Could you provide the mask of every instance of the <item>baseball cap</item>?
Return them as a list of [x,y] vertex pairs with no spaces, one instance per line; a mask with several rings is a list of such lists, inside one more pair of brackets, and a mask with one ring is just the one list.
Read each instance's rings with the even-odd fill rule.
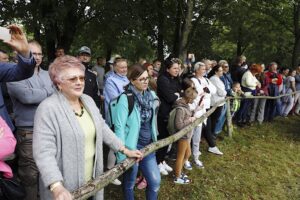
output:
[[91,51],[89,47],[85,46],[82,46],[79,50],[79,54],[84,53],[91,55]]

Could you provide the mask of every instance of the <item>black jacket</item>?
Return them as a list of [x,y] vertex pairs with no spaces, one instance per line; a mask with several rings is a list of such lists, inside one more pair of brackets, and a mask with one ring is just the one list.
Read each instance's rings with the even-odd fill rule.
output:
[[168,72],[165,72],[159,76],[157,80],[157,94],[161,102],[159,109],[158,116],[161,119],[168,119],[170,111],[172,110],[172,107],[175,102],[178,98],[178,96],[174,94],[176,93],[180,94],[181,92],[180,79],[178,78],[171,77]]
[[83,93],[88,95],[92,97],[96,104],[99,109],[100,107],[100,100],[99,91],[98,89],[96,76],[90,69],[86,68],[85,73],[85,87]]
[[231,75],[233,82],[237,82],[241,83],[241,81],[243,74],[248,70],[246,69],[245,69],[240,66],[237,65],[232,67],[233,68],[231,72]]

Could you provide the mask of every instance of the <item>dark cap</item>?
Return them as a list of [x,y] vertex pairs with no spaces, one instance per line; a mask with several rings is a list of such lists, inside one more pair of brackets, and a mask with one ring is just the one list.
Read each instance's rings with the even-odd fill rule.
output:
[[85,53],[91,55],[91,51],[90,48],[86,46],[82,46],[79,50],[79,54]]

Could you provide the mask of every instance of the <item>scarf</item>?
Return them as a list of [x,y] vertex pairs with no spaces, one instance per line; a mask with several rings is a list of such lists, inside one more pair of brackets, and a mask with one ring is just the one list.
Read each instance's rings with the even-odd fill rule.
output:
[[142,123],[147,122],[150,120],[151,120],[152,113],[153,97],[149,89],[146,90],[142,93],[135,88],[131,83],[128,88],[134,95],[135,102],[137,102],[138,108],[140,112],[141,121]]

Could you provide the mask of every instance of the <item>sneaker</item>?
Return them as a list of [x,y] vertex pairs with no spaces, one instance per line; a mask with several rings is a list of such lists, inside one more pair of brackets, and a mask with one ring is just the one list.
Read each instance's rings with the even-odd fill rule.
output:
[[162,163],[164,167],[167,172],[172,172],[173,170],[164,160]]
[[121,181],[118,179],[116,179],[111,182],[111,183],[115,185],[121,185]]
[[161,162],[158,166],[159,170],[162,175],[168,175],[168,171],[167,171],[162,163]]
[[180,176],[182,178],[188,178],[188,176],[182,172]]
[[204,165],[203,164],[200,160],[196,159],[198,160],[194,160],[194,162],[197,168],[204,168]]
[[177,184],[188,184],[192,181],[190,179],[181,177],[178,177],[174,179],[174,183]]
[[190,162],[188,161],[187,160],[184,164],[184,168],[187,170],[192,170],[192,166]]
[[143,179],[137,184],[137,188],[141,190],[142,189],[146,188],[147,186],[147,182],[145,178],[141,178]]
[[223,155],[223,153],[217,148],[219,147],[214,146],[216,147],[210,147],[208,148],[208,152],[213,153],[217,155]]

